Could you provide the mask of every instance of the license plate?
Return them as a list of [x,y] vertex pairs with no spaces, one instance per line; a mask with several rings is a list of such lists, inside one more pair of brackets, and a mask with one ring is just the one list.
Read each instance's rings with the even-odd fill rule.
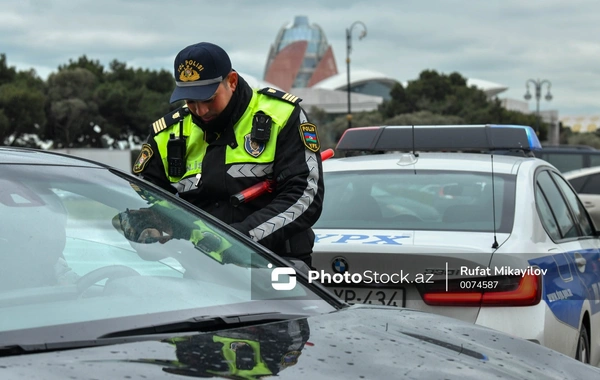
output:
[[381,305],[403,307],[404,291],[403,289],[379,289],[357,288],[333,288],[331,289],[338,298],[350,304],[362,303],[365,304]]

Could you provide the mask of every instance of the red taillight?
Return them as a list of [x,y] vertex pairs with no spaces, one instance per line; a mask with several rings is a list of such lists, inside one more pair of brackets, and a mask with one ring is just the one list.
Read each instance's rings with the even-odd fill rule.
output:
[[[531,274],[527,274],[522,277],[486,278],[458,280],[453,280],[447,291],[441,291],[439,287],[430,289],[426,288],[422,290],[423,299],[426,304],[434,306],[530,306],[538,304],[541,299],[541,275]],[[480,284],[487,284],[488,288],[481,288]],[[492,288],[488,287],[490,283],[494,286]],[[472,289],[466,289],[466,284]]]
[[440,306],[477,306],[481,304],[482,293],[478,292],[452,292],[451,291],[442,293],[438,292],[432,293],[427,293],[423,295],[423,299],[425,303],[429,305]]
[[484,292],[482,299],[482,306],[529,306],[538,304],[541,299],[541,275],[527,274],[521,279],[517,288],[512,291],[490,292]]

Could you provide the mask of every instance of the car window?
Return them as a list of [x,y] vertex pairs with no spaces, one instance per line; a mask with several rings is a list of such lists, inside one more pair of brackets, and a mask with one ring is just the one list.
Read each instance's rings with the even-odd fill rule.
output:
[[543,151],[539,154],[542,159],[550,163],[558,169],[559,171],[564,172],[577,169],[584,167],[583,160],[583,155],[578,153],[548,153]]
[[561,236],[556,220],[545,196],[541,190],[538,183],[536,186],[536,202],[540,219],[549,236],[554,240],[560,240]]
[[[496,174],[493,181],[490,173],[421,170],[416,172],[410,171],[382,171],[326,172],[324,176],[326,191],[322,214],[315,226],[317,228],[347,228],[360,229],[385,228],[402,229],[472,231],[490,231],[509,232],[512,228],[514,213],[514,202],[515,182],[514,175]],[[492,199],[496,197],[496,220],[494,224]],[[495,192],[492,192],[492,182],[495,186]]]
[[586,175],[587,176],[574,177],[576,178],[569,179],[569,182],[578,193],[581,193],[584,186],[586,182],[590,176]]
[[556,185],[550,176],[549,171],[545,170],[537,174],[537,183],[543,193],[544,194],[557,221],[562,238],[570,238],[578,236],[578,232],[575,224],[571,216],[568,206]]
[[587,213],[584,207],[581,203],[577,195],[563,178],[555,173],[551,173],[551,175],[562,191],[565,196],[567,201],[570,206],[575,218],[579,225],[581,229],[583,236],[593,236],[594,230],[590,221]]
[[589,154],[590,163],[590,167],[599,166],[600,166],[600,154]]
[[586,176],[584,177],[588,179],[585,183],[580,189],[576,189],[579,193],[586,194],[599,194],[600,196],[600,174],[591,174],[593,175]]
[[[2,316],[0,332],[119,318],[149,318],[153,315],[172,315],[180,319],[183,312],[203,315],[277,311],[303,315],[332,310],[331,305],[309,287],[306,281],[285,270],[276,279],[285,286],[279,289],[273,286],[272,267],[285,265],[258,245],[171,195],[157,190],[139,179],[94,168],[38,166],[0,164],[0,312]],[[143,238],[145,228],[157,228],[164,233],[151,239]]]

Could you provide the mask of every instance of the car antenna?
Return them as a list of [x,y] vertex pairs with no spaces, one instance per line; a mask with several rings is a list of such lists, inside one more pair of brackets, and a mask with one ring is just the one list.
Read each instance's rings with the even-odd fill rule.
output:
[[495,196],[494,165],[493,148],[490,153],[491,153],[491,170],[492,192],[492,207],[493,221],[493,225],[494,241],[491,248],[496,249],[500,246],[499,245],[497,241],[496,226],[496,217],[495,200]]

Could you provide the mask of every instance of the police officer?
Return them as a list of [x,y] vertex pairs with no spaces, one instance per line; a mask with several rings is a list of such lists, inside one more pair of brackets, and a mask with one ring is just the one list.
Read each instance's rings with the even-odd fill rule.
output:
[[[185,105],[166,115],[152,124],[150,134],[132,170],[147,180],[172,192],[223,221],[283,257],[299,259],[310,265],[314,236],[311,228],[321,214],[324,191],[319,138],[316,125],[310,123],[300,105],[299,97],[271,88],[254,91],[232,67],[228,54],[217,45],[205,41],[187,47],[180,51],[174,60],[175,89],[170,98],[171,103],[185,100]],[[232,204],[230,197],[264,180],[272,180],[272,191],[250,201],[236,205]]]

